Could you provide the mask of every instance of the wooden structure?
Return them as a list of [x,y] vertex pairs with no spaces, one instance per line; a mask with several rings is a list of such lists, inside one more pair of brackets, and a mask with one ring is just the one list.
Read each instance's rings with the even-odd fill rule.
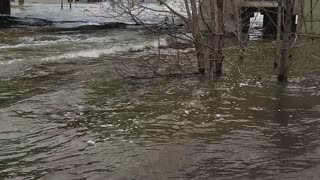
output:
[[[225,32],[228,34],[235,34],[240,28],[243,32],[247,33],[250,25],[250,18],[254,17],[254,12],[260,12],[264,17],[263,22],[264,34],[267,35],[272,35],[272,36],[276,35],[277,13],[277,0],[224,0],[224,11],[223,16],[225,27]],[[208,8],[209,7],[210,0],[205,0],[205,1],[202,7],[202,11],[204,15],[204,20],[206,23],[210,23],[210,19],[205,17],[210,17]],[[206,25],[202,25],[202,29],[206,29]]]
[[301,1],[298,1],[296,11],[299,16],[299,20],[298,31],[302,33],[315,34],[319,35],[320,33],[320,1],[316,0],[303,0],[301,5]]

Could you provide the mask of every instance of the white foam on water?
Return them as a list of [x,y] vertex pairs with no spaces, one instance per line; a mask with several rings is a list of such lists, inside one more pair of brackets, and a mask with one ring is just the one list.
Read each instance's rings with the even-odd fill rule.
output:
[[57,40],[49,40],[39,41],[25,42],[20,44],[10,45],[4,45],[0,46],[0,49],[9,49],[22,48],[36,46],[42,46],[53,45],[58,44],[64,42],[75,42],[82,41],[79,39],[71,39],[73,40],[67,39],[61,39]]
[[84,58],[97,58],[104,54],[110,54],[117,50],[114,48],[110,48],[112,49],[98,49],[88,50],[72,52],[66,53],[56,56],[47,57],[42,59],[42,61],[55,61],[63,59],[67,59]]
[[48,36],[47,38],[55,38],[57,39],[49,40],[40,40],[38,39],[45,38],[47,37],[41,37],[31,38],[29,37],[25,38],[21,38],[22,43],[18,44],[11,45],[7,44],[0,44],[0,49],[10,49],[23,48],[35,46],[43,46],[54,45],[62,43],[76,43],[74,42],[81,43],[100,43],[111,42],[112,40],[109,36],[105,37],[91,37],[84,39],[77,38],[68,36],[51,36],[53,37]]
[[117,46],[115,46],[109,49],[96,49],[79,51],[66,53],[57,56],[47,57],[42,59],[42,61],[55,61],[64,59],[68,59],[85,58],[98,58],[103,55],[111,54],[119,52],[127,51],[130,49],[130,45],[129,47]]
[[0,65],[8,65],[18,62],[23,61],[23,59],[14,59],[12,60],[7,61],[3,62],[0,62]]
[[[56,55],[44,57],[37,57],[33,59],[40,62],[47,61],[54,61],[82,58],[86,58],[90,59],[94,58],[98,58],[104,55],[113,54],[121,52],[138,52],[151,49],[157,48],[159,44],[158,40],[150,41],[137,42],[138,41],[140,39],[137,39],[128,44],[124,44],[120,42],[115,42],[108,44],[105,46],[97,46],[101,48],[79,50],[68,52]],[[77,43],[86,44],[84,43],[106,42],[111,41],[110,37],[89,37],[91,38],[81,39],[82,40],[76,39],[68,39],[64,38],[56,40],[51,40],[39,41],[35,40],[35,38],[26,40],[29,42],[34,43],[32,44],[25,43],[14,45],[8,45],[0,46],[0,49],[17,48],[21,48],[33,46],[48,45],[55,44],[59,44],[64,41],[80,41]],[[20,58],[22,59],[17,58],[12,60],[6,61],[0,61],[0,65],[8,65],[27,60],[24,58]],[[160,38],[160,46],[166,46],[167,42],[162,38]],[[115,44],[114,46],[110,47],[111,44]],[[136,42],[137,43],[133,44],[132,42]]]
[[91,43],[98,42],[108,42],[108,40],[104,38],[96,38],[80,39],[74,39],[62,38],[64,39],[52,40],[35,41],[24,43],[19,44],[11,45],[4,44],[0,45],[0,49],[10,49],[23,48],[35,46],[42,46],[55,45],[61,43],[68,42],[72,43],[73,42],[81,42],[79,41],[88,42],[93,42]]
[[111,37],[107,36],[108,37],[91,37],[86,39],[80,40],[83,42],[97,43],[100,42],[108,42],[112,41]]
[[0,49],[8,49],[19,48],[23,47],[30,46],[30,44],[18,44],[16,45],[2,45],[1,44]]
[[[78,51],[66,53],[60,55],[43,58],[42,61],[55,61],[65,59],[87,58],[98,58],[103,55],[114,54],[114,53],[123,52],[127,52],[130,50],[136,51],[138,50],[142,50],[148,48],[154,48],[158,47],[158,41],[153,41],[149,42],[145,42],[141,44],[135,45],[137,44],[131,44],[118,46],[114,46],[108,49],[107,48],[99,49],[95,49]],[[165,40],[161,39],[160,40],[160,45],[166,45],[166,44]]]

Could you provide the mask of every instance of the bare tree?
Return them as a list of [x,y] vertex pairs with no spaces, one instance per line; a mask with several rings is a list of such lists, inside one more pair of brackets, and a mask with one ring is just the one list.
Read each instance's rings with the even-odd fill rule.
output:
[[[199,16],[201,12],[198,12],[198,8],[195,0],[190,0],[191,10],[189,8],[189,4],[188,0],[185,0],[185,8],[189,15],[188,18],[189,25],[187,26],[191,27],[192,34],[194,38],[195,47],[197,56],[198,65],[200,74],[204,74],[205,72],[205,59],[203,43],[203,38],[201,34],[199,20]],[[191,12],[191,16],[190,13]]]
[[278,0],[278,4],[277,25],[277,44],[278,46],[276,55],[274,63],[274,68],[277,68],[278,66],[278,59],[280,59],[281,53],[281,43],[282,27],[283,10],[283,0]]
[[224,34],[224,16],[223,18],[224,12],[223,14],[224,8],[224,0],[218,0],[214,1],[210,1],[210,12],[211,26],[209,32],[209,60],[210,68],[213,74],[221,75],[222,73],[222,65],[224,58],[223,50],[224,46],[223,40]]
[[[280,59],[279,63],[278,76],[278,81],[283,82],[287,82],[288,78],[289,60],[290,60],[292,56],[293,40],[294,39],[292,25],[293,27],[293,13],[295,2],[295,0],[283,0],[284,21],[283,25],[284,25],[283,39],[282,43]],[[277,27],[280,28],[282,27]]]
[[[222,65],[224,58],[223,50],[224,46],[223,40],[224,36],[224,28],[225,24],[224,19],[224,6],[225,0],[216,0],[212,1],[206,0],[191,0],[175,1],[175,3],[179,3],[181,9],[177,10],[164,0],[156,0],[166,8],[164,9],[157,9],[151,8],[132,0],[112,0],[113,11],[117,17],[125,15],[129,16],[137,24],[146,26],[150,29],[144,21],[140,14],[145,11],[152,12],[164,13],[167,15],[175,17],[186,26],[185,31],[180,32],[180,34],[176,34],[177,31],[172,31],[176,33],[174,34],[169,31],[166,31],[167,34],[194,44],[198,66],[198,73],[205,74],[207,68],[209,72],[214,74],[221,75],[222,73]],[[204,11],[202,7],[205,4],[211,6],[205,10],[209,12],[202,12]],[[177,29],[171,24],[165,23],[170,27],[167,29]],[[162,18],[160,14],[158,18]],[[190,32],[192,36],[187,33]],[[209,67],[206,67],[208,63]]]
[[[171,0],[173,1],[157,0],[164,8],[160,9],[149,7],[134,0],[111,0],[113,3],[111,11],[115,12],[113,17],[129,16],[136,24],[142,25],[153,32],[162,33],[178,39],[190,42],[194,45],[195,55],[197,62],[198,71],[201,75],[207,72],[211,74],[221,75],[223,71],[222,65],[224,61],[229,62],[226,56],[226,50],[231,48],[240,50],[240,57],[244,58],[244,53],[249,54],[251,52],[261,54],[261,51],[255,51],[255,44],[250,42],[250,47],[247,47],[248,43],[243,32],[243,22],[246,20],[241,16],[250,16],[253,14],[245,12],[245,9],[242,9],[247,1],[228,0]],[[294,22],[294,8],[298,8],[295,0],[279,0],[275,3],[274,12],[262,7],[256,7],[260,10],[264,12],[266,16],[271,19],[271,15],[278,14],[277,22],[271,22],[272,25],[276,27],[277,31],[276,40],[277,38],[276,48],[272,47],[271,42],[269,45],[270,49],[276,50],[276,56],[274,60],[274,66],[278,65],[278,80],[285,83],[288,79],[288,73],[290,61],[293,56],[293,49],[297,48],[296,40],[299,33],[294,32],[293,26]],[[170,16],[176,18],[175,22],[179,22],[185,25],[180,31],[177,27],[168,21],[162,21],[155,25],[148,24],[143,18],[144,11],[148,13],[153,12],[160,13],[157,16],[158,19],[169,19]],[[231,31],[233,31],[234,36],[238,42],[238,46],[228,47],[224,43]],[[302,12],[299,22],[301,26],[303,22],[304,16]],[[171,4],[180,3],[178,10]],[[233,24],[229,27],[227,23],[230,19]],[[234,17],[229,18],[230,14]],[[252,54],[257,56],[259,54]],[[305,11],[301,9],[301,12]]]

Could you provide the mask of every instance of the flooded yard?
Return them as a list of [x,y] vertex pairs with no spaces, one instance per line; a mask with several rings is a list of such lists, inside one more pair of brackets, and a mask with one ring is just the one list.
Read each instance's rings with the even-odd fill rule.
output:
[[[158,36],[135,26],[101,30],[61,30],[60,28],[78,27],[80,23],[86,24],[95,23],[99,20],[91,21],[91,17],[82,18],[78,17],[66,22],[67,17],[61,16],[60,20],[50,26],[3,29],[0,32],[0,179],[11,180],[30,179],[53,180],[60,179],[69,180],[82,179],[95,180],[114,179],[118,180],[127,179],[253,179],[320,179],[320,91],[319,48],[318,44],[307,46],[296,51],[294,63],[291,65],[289,84],[276,84],[276,72],[273,68],[274,52],[257,46],[254,50],[261,53],[251,53],[242,61],[230,53],[225,62],[225,74],[220,78],[186,74],[178,77],[144,78],[134,78],[124,79],[117,71],[117,65],[130,65],[157,57]],[[32,11],[15,12],[17,17],[33,16]],[[43,15],[49,17],[55,15],[55,11]],[[172,49],[167,48],[162,50],[169,55]],[[44,9],[39,8],[38,12],[44,13]],[[166,45],[161,36],[161,45]],[[268,47],[273,42],[267,41]],[[84,23],[78,19],[86,19]]]

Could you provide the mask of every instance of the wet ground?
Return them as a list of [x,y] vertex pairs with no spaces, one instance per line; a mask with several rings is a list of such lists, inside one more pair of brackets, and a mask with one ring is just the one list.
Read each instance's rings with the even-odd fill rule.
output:
[[[307,46],[296,51],[290,73],[290,82],[285,85],[276,83],[276,71],[272,68],[275,51],[265,48],[273,46],[269,42],[249,48],[247,58],[242,61],[227,51],[228,56],[225,62],[225,73],[221,78],[203,77],[196,75],[187,75],[163,78],[123,79],[123,72],[132,76],[141,74],[139,67],[150,59],[153,63],[157,57],[158,37],[138,28],[114,29],[94,31],[52,31],[53,27],[32,27],[24,29],[18,28],[1,30],[0,47],[0,179],[37,179],[46,180],[67,179],[186,179],[320,179],[320,98],[319,44]],[[162,49],[164,59],[176,59],[176,56],[168,56],[175,50],[169,49]],[[165,46],[165,43],[161,37],[161,45]],[[196,69],[187,69],[191,72]]]

